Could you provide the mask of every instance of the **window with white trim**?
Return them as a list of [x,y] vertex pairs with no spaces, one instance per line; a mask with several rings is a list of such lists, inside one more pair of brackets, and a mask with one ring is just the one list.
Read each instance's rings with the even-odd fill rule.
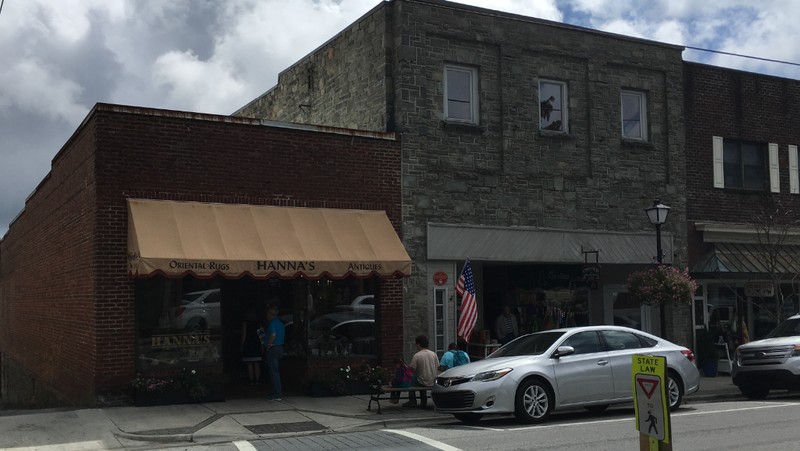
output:
[[549,131],[566,132],[568,123],[567,107],[568,103],[567,98],[567,87],[566,83],[547,80],[541,80],[539,83],[539,99],[540,129]]
[[473,124],[478,124],[478,73],[476,69],[462,66],[444,65],[444,119],[450,121],[463,122]]
[[760,191],[768,189],[772,192],[779,192],[778,145],[773,143],[769,144],[726,139],[714,136],[713,141],[713,159],[714,187]]
[[628,91],[621,91],[621,108],[622,136],[628,139],[643,140],[647,140],[647,133],[646,96],[644,92]]

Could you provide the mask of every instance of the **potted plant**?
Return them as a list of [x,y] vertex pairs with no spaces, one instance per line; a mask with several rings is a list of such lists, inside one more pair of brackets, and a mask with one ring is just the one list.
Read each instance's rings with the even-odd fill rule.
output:
[[697,330],[696,337],[696,354],[699,368],[701,369],[706,377],[716,377],[718,370],[718,365],[719,357],[711,335],[706,327],[702,329]]
[[631,299],[643,305],[657,305],[669,303],[691,304],[697,287],[696,283],[690,276],[687,269],[682,270],[666,265],[659,265],[645,270],[635,272],[630,275],[628,281],[628,294]]

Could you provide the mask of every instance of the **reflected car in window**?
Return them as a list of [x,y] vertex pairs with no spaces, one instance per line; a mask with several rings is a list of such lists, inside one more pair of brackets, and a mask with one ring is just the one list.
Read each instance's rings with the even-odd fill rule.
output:
[[374,316],[375,306],[374,307],[375,295],[361,295],[353,299],[353,301],[348,304],[344,305],[338,305],[337,308],[342,311],[347,311],[360,313],[373,314]]
[[370,314],[351,312],[343,312],[341,313],[331,313],[315,319],[310,323],[309,338],[309,347],[313,354],[315,349],[318,355],[371,355],[376,353],[376,332],[374,316]]
[[666,386],[670,407],[673,411],[681,405],[684,395],[697,391],[699,387],[699,373],[694,363],[694,355],[691,350],[638,330],[615,326],[589,326],[545,331],[522,336],[500,348],[485,359],[447,370],[438,376],[431,395],[438,411],[452,414],[461,421],[473,422],[488,414],[513,414],[522,421],[536,423],[545,421],[554,410],[579,407],[598,412],[613,404],[632,402],[632,359],[634,354],[666,356],[668,371]]
[[171,326],[176,329],[182,329],[193,332],[206,332],[210,328],[216,328],[220,327],[220,289],[212,289],[186,293],[182,297],[181,304],[173,308],[171,314]]

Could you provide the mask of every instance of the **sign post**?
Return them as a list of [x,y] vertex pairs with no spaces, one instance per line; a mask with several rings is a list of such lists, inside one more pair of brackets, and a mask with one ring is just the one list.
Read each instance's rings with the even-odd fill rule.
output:
[[668,399],[666,395],[666,383],[667,379],[666,366],[666,358],[662,356],[633,355],[632,370],[636,427],[640,434],[640,451],[672,451],[671,425]]

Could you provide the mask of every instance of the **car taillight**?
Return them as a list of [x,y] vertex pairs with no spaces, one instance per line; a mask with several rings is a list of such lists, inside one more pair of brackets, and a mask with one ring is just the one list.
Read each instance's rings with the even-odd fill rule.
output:
[[181,306],[175,308],[175,317],[177,317],[181,315],[185,310],[185,307]]
[[684,350],[680,352],[691,362],[694,362],[695,360],[695,356],[692,350]]

